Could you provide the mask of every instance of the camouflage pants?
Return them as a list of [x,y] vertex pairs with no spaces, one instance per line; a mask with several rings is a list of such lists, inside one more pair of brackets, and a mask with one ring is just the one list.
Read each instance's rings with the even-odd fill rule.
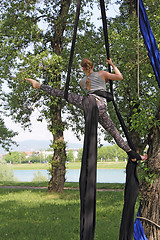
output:
[[[118,146],[127,152],[131,150],[127,143],[124,141],[119,132],[115,126],[111,119],[107,113],[106,109],[106,105],[98,100],[99,99],[96,99],[99,112],[99,118],[98,120],[101,125],[114,139]],[[64,99],[64,91],[53,88],[47,85],[43,85],[43,83],[40,88],[40,89],[44,91],[48,94],[55,97],[59,97]],[[68,96],[68,102],[83,110],[82,102],[83,96],[78,95],[73,93],[69,93]]]

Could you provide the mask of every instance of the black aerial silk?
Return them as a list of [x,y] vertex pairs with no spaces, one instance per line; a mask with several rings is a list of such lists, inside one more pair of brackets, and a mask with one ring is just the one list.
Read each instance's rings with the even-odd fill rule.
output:
[[135,205],[139,190],[139,183],[137,175],[137,162],[134,162],[129,159],[129,160],[126,167],[126,180],[124,196],[124,205],[123,210],[121,223],[119,236],[119,240],[133,240],[134,224],[134,211]]
[[95,227],[96,209],[96,184],[97,162],[97,137],[98,115],[98,109],[95,98],[90,95],[84,97],[82,102],[84,107],[85,127],[85,133],[83,151],[81,168],[80,179],[79,178],[80,194],[81,205],[80,216],[80,240],[93,240],[94,238]]

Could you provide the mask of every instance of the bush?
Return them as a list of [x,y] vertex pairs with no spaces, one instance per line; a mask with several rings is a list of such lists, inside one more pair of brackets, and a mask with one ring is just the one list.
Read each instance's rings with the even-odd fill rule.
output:
[[39,170],[37,174],[35,172],[34,177],[32,181],[33,182],[43,182],[48,180],[46,176],[44,176]]
[[14,173],[12,169],[9,167],[11,166],[9,166],[4,162],[0,162],[0,181],[14,181]]

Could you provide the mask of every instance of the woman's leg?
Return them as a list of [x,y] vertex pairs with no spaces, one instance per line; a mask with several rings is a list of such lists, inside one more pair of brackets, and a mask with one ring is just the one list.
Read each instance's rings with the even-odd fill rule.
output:
[[[40,89],[44,91],[50,95],[55,97],[59,97],[63,99],[64,99],[64,92],[65,91],[56,89],[54,88],[49,87],[51,86],[45,85],[42,84],[40,87]],[[69,93],[68,96],[68,101],[69,103],[74,105],[79,108],[83,110],[82,102],[83,96],[78,95],[73,93]]]
[[[115,140],[118,146],[124,150],[124,151],[128,152],[131,150],[130,148],[125,141],[124,141],[119,132],[112,121],[109,116],[106,112],[106,106],[103,104],[98,104],[100,103],[97,99],[97,104],[99,111],[99,122],[107,132],[111,133],[110,134]],[[42,85],[41,85],[40,89],[44,90],[46,92],[50,95],[57,97],[65,98],[64,97],[64,91],[52,88],[50,86]],[[83,109],[82,105],[82,101],[83,97],[76,94],[70,93],[72,94],[68,94],[68,102],[74,105],[79,108]]]
[[[106,107],[105,105],[100,103],[101,102],[97,100],[97,104],[99,111],[99,122],[107,132],[111,133],[110,134],[115,140],[118,146],[127,152],[131,151],[131,150],[127,143],[124,141],[119,132],[110,118],[106,111]],[[47,85],[42,85],[36,81],[31,79],[26,79],[32,84],[33,88],[39,88],[44,91],[50,95],[55,97],[59,97],[64,99],[64,91],[53,88]],[[68,102],[83,110],[82,101],[83,97],[73,93],[69,93],[68,96]]]
[[106,106],[102,104],[98,104],[99,114],[99,122],[106,131],[109,132],[109,133],[114,139],[119,147],[123,149],[123,150],[127,152],[131,151],[131,150],[127,143],[124,141],[119,132],[117,129],[109,116],[106,111]]
[[[51,86],[47,85],[41,84],[37,81],[33,79],[29,78],[25,79],[30,82],[32,85],[34,89],[40,89],[44,91],[48,94],[54,97],[59,97],[63,99],[64,99],[64,91],[59,89],[52,88]],[[81,109],[83,109],[82,102],[83,96],[79,96],[79,95],[73,93],[69,93],[68,96],[68,102],[72,104]]]

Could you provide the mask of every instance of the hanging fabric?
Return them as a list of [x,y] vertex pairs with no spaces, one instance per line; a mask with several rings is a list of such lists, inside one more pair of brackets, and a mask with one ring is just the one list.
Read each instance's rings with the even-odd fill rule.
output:
[[65,87],[65,91],[64,96],[67,101],[68,98],[68,92],[69,88],[70,76],[72,65],[74,53],[75,46],[76,40],[77,31],[79,19],[80,11],[81,4],[81,0],[77,0],[76,15],[75,20],[74,31],[72,41],[70,56],[70,58],[69,62],[67,75]]
[[137,163],[130,160],[129,160],[126,167],[126,179],[124,195],[124,205],[122,215],[121,225],[120,227],[119,240],[131,240],[133,239],[134,227],[134,213],[136,201],[138,195],[139,189],[139,183],[137,175]]
[[95,227],[96,207],[96,183],[97,161],[97,138],[98,116],[98,111],[97,104],[95,99],[91,94],[83,98],[83,102],[85,122],[85,133],[83,151],[81,167],[80,178],[79,182],[80,190],[81,209],[80,212],[80,240],[93,240],[94,238]]
[[[136,218],[134,225],[134,239],[137,240],[147,240],[147,239],[144,232],[142,224],[140,219]],[[139,211],[138,211],[137,215],[139,218],[140,214],[139,216]]]
[[[158,81],[158,85],[160,88],[160,55],[155,38],[150,26],[150,25],[145,9],[144,5],[142,0],[139,0],[139,22],[140,28],[144,41],[146,47],[148,52],[148,55],[150,59],[154,72],[154,73],[156,77],[157,83]],[[136,0],[136,10],[138,6],[138,5]]]

